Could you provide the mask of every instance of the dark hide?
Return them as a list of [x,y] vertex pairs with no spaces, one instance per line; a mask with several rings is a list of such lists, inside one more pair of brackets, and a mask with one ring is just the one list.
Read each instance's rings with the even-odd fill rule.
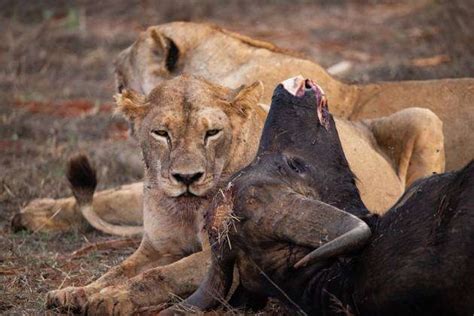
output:
[[385,315],[473,315],[474,309],[474,161],[460,171],[433,176],[415,183],[389,212],[381,218],[374,232],[372,241],[358,259],[359,263],[354,268],[354,297],[362,315],[372,314]]

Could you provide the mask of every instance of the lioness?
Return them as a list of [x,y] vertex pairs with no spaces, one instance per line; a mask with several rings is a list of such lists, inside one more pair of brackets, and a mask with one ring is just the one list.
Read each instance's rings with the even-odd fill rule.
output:
[[[401,109],[415,105],[427,106],[447,121],[448,168],[458,167],[474,154],[474,148],[468,142],[474,129],[468,122],[474,120],[473,111],[467,111],[474,97],[474,80],[445,80],[421,82],[389,83],[364,86],[346,85],[332,78],[317,64],[284,51],[269,43],[259,41],[206,24],[177,22],[151,27],[142,34],[134,44],[122,52],[116,61],[117,89],[129,88],[147,94],[160,81],[185,73],[200,75],[207,80],[233,88],[259,80],[266,86],[262,99],[264,103],[269,104],[272,89],[279,82],[300,73],[309,78],[313,78],[325,87],[333,105],[333,112],[342,117],[353,119],[390,115]],[[394,189],[388,196],[369,199],[367,192],[380,193],[378,188],[362,188],[369,185],[363,181],[359,183],[366,205],[375,212],[382,212],[394,202],[403,188],[418,178],[434,172],[444,172],[444,150],[438,144],[442,142],[440,133],[441,125],[438,118],[429,111],[419,109],[407,111],[389,118],[363,121],[367,128],[359,128],[357,133],[368,133],[372,143],[389,159],[398,177],[397,181],[387,180]],[[142,185],[137,183],[117,189],[104,191],[95,195],[93,204],[102,221],[90,214],[83,214],[93,226],[107,233],[120,234],[141,231],[132,229],[117,229],[111,224],[136,225],[142,221],[141,212]],[[72,198],[58,200],[44,199],[32,201],[14,218],[13,227],[26,227],[32,230],[67,230],[73,225],[86,225]],[[382,176],[373,174],[374,179],[384,180]],[[258,138],[259,132],[255,132],[253,137]],[[366,159],[363,153],[358,159]]]
[[[211,197],[218,191],[220,182],[225,182],[228,177],[248,164],[255,157],[259,137],[267,112],[258,102],[263,94],[263,88],[260,82],[233,90],[192,76],[179,76],[171,80],[163,81],[145,97],[125,89],[117,98],[118,110],[135,124],[134,133],[141,146],[145,165],[145,175],[143,197],[144,235],[139,249],[130,257],[96,281],[84,287],[72,287],[52,292],[48,296],[48,305],[84,310],[91,314],[127,314],[169,300],[172,294],[183,296],[195,290],[207,269],[209,253],[200,251],[202,241],[200,234],[203,222],[202,215]],[[365,199],[374,205],[382,205],[399,196],[405,187],[391,163],[376,145],[376,141],[366,123],[337,120],[337,125],[348,160],[359,181],[359,187]],[[95,180],[88,164],[83,159],[72,162],[70,176],[74,193],[81,211],[88,212],[94,208],[92,202]],[[431,114],[432,122],[427,125],[429,129],[415,130],[416,125],[406,127],[414,132],[415,137],[427,137],[431,148],[424,148],[436,154],[429,156],[437,158],[422,166],[426,173],[443,170],[441,121]],[[397,122],[401,117],[425,110],[410,109],[376,121],[381,124]]]
[[[299,74],[306,78],[313,78],[324,87],[326,93],[332,101],[332,111],[338,117],[356,120],[386,116],[409,107],[418,106],[430,109],[443,121],[446,140],[446,168],[450,170],[460,168],[474,158],[474,78],[419,81],[386,82],[366,85],[347,85],[333,78],[318,64],[281,49],[270,43],[257,40],[208,24],[184,22],[175,22],[151,27],[147,31],[142,33],[134,44],[120,54],[116,62],[117,88],[125,86],[146,93],[160,81],[184,73],[194,74],[216,83],[232,88],[259,80],[264,84],[265,90],[262,102],[270,104],[273,89],[279,82]],[[397,131],[378,131],[387,134]]]

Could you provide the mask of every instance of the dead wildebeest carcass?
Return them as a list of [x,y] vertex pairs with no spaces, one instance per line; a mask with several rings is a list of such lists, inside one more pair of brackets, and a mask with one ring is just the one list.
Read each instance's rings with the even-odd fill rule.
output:
[[434,176],[417,181],[386,214],[380,217],[370,215],[361,200],[355,184],[355,180],[344,156],[332,116],[328,112],[325,98],[321,89],[308,80],[296,78],[279,85],[274,92],[271,109],[264,128],[258,154],[253,163],[234,176],[226,189],[216,196],[207,215],[207,228],[213,252],[212,265],[206,278],[197,291],[179,305],[201,309],[209,309],[217,305],[227,296],[233,280],[233,266],[239,267],[240,284],[230,300],[243,302],[239,296],[245,293],[251,298],[264,297],[275,297],[300,313],[330,315],[346,314],[371,315],[473,315],[474,309],[474,162],[459,171]]

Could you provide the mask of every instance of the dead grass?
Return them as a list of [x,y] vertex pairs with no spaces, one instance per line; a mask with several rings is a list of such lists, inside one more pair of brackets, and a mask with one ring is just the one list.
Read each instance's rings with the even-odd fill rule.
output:
[[108,269],[122,260],[132,252],[134,248],[123,248],[119,250],[93,251],[83,256],[78,257],[64,258],[62,254],[72,252],[81,245],[95,241],[103,240],[109,238],[93,233],[86,234],[78,232],[63,234],[52,235],[39,232],[33,235],[25,232],[15,233],[1,238],[0,276],[2,289],[2,302],[0,306],[0,312],[11,314],[36,314],[44,310],[44,299],[47,292],[54,289],[63,288],[67,286],[82,285],[95,279]]
[[[43,305],[46,291],[89,282],[130,254],[132,249],[92,251],[80,256],[66,257],[76,250],[95,242],[103,242],[114,238],[91,231],[57,234],[10,232],[9,221],[12,215],[33,198],[66,196],[70,194],[64,174],[66,158],[77,152],[84,152],[90,156],[98,169],[99,189],[139,180],[142,174],[141,160],[136,145],[126,138],[126,121],[110,115],[114,85],[112,75],[112,59],[119,51],[132,43],[139,31],[150,25],[175,20],[209,21],[260,39],[273,41],[284,48],[298,50],[328,67],[341,61],[350,61],[350,70],[340,75],[345,80],[364,82],[384,80],[473,76],[472,16],[472,9],[467,0],[446,1],[304,1],[271,0],[257,1],[245,0],[101,1],[44,1],[8,0],[0,2],[0,149],[0,314],[28,315],[44,313]],[[271,305],[265,312],[277,314],[282,311],[278,305]],[[435,56],[443,56],[443,63],[433,62]],[[416,59],[423,60],[423,67],[417,67]]]

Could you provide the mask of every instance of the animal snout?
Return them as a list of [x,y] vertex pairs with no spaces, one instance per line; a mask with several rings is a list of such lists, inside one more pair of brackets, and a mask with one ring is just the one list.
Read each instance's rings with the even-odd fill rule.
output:
[[175,180],[180,183],[182,183],[188,186],[198,181],[203,177],[204,173],[202,172],[197,172],[195,173],[173,173],[172,175]]
[[303,97],[307,92],[312,90],[316,92],[316,94],[320,94],[324,95],[324,92],[321,87],[316,84],[310,79],[306,79],[300,75],[295,77],[288,79],[282,82],[283,87],[290,93],[295,96],[299,97]]

